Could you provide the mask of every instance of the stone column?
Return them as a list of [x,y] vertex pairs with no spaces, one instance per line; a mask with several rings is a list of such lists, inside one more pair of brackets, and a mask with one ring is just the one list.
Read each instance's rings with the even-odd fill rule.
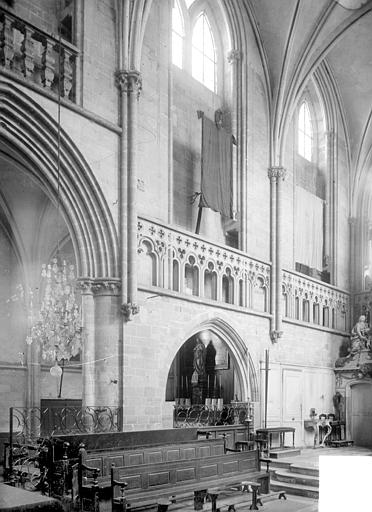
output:
[[95,359],[95,321],[94,302],[92,286],[93,280],[85,279],[87,280],[79,280],[79,286],[81,290],[82,304],[82,324],[83,330],[82,357],[83,366],[82,367],[82,403],[83,407],[95,405],[95,366],[93,362]]
[[122,277],[123,281],[122,300],[122,309],[127,321],[131,319],[132,315],[138,313],[137,296],[137,205],[136,197],[137,185],[137,168],[136,149],[138,142],[137,131],[138,101],[142,85],[140,72],[134,71],[125,71],[121,70],[116,73],[117,82],[121,95],[121,120],[122,128],[120,181],[121,201],[121,243],[127,240],[126,251],[122,244]]
[[118,394],[118,388],[122,380],[121,369],[121,361],[119,337],[121,323],[120,314],[120,300],[119,296],[120,284],[120,279],[102,278],[98,279],[79,279],[82,298],[82,323],[84,336],[83,340],[82,361],[82,379],[83,383],[82,396],[83,406],[109,405],[114,406],[120,406]]
[[94,280],[92,287],[94,295],[94,311],[95,315],[94,344],[94,375],[95,379],[94,390],[94,405],[102,405],[117,406],[123,404],[119,404],[119,389],[122,378],[121,366],[121,354],[120,333],[121,324],[120,307],[120,282],[116,279],[103,278]]
[[282,310],[281,306],[282,296],[282,247],[283,243],[282,230],[282,183],[285,178],[286,172],[284,168],[280,166],[274,166],[269,169],[268,174],[271,185],[271,260],[272,264],[271,285],[271,297],[270,301],[271,307],[271,313],[273,316],[271,331],[270,335],[273,342],[276,342],[282,335]]
[[270,312],[272,316],[271,321],[270,335],[272,340],[276,342],[275,333],[275,308],[276,286],[277,282],[276,277],[277,272],[276,263],[276,245],[277,241],[276,236],[276,189],[277,173],[272,169],[268,169],[268,177],[270,181],[270,248],[271,270],[270,297]]
[[282,335],[282,309],[281,305],[282,301],[282,273],[283,261],[282,254],[284,241],[283,234],[283,225],[282,214],[283,208],[282,187],[286,174],[286,170],[281,167],[276,167],[277,175],[277,199],[276,203],[277,215],[276,234],[277,240],[276,249],[277,247],[276,256],[276,264],[277,272],[276,277],[277,281],[276,290],[276,323],[275,328],[279,337]]
[[232,67],[233,77],[233,81],[235,88],[233,112],[235,113],[235,134],[238,142],[236,154],[236,159],[234,173],[236,172],[237,184],[240,183],[240,187],[238,185],[238,190],[240,189],[240,196],[236,205],[236,210],[240,212],[240,221],[239,246],[242,251],[247,252],[247,162],[245,157],[246,153],[246,143],[244,131],[242,127],[243,123],[242,114],[243,110],[242,105],[242,75],[241,70],[242,52],[237,49],[233,49],[228,53],[227,58]]

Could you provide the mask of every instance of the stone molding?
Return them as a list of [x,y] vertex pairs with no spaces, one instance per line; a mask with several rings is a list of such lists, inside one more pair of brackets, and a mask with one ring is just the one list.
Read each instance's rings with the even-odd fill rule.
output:
[[139,99],[140,94],[142,90],[142,77],[140,72],[134,70],[130,71],[120,70],[116,70],[115,77],[116,85],[122,94],[125,93],[128,95],[135,93],[137,94],[137,99]]
[[283,331],[273,330],[270,331],[270,336],[272,343],[277,343],[279,340],[283,335]]
[[231,64],[234,62],[241,60],[242,56],[242,52],[240,50],[236,49],[233,49],[228,52],[227,57],[228,62]]
[[129,302],[121,305],[121,310],[124,317],[127,321],[131,321],[133,316],[140,313],[140,306],[134,303]]
[[272,166],[272,167],[268,169],[268,177],[271,182],[277,182],[281,179],[284,181],[286,177],[287,171],[281,166]]
[[121,288],[121,280],[117,278],[79,278],[78,281],[78,287],[81,291],[82,295],[92,295],[97,296],[108,295],[112,295],[114,296],[119,295]]

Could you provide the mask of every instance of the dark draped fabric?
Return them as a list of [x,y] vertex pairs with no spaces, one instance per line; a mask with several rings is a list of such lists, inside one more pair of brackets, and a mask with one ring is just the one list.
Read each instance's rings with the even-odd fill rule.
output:
[[227,217],[233,218],[233,197],[232,174],[232,135],[222,128],[218,128],[214,122],[204,116],[202,117],[202,147],[201,170],[201,193],[200,206],[209,208]]

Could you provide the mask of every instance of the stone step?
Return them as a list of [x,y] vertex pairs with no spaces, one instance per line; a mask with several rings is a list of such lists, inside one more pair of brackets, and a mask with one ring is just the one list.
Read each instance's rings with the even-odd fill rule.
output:
[[270,469],[274,470],[278,468],[285,469],[289,469],[292,463],[293,462],[291,462],[287,460],[275,459],[271,459],[270,468]]
[[286,493],[293,495],[308,497],[314,499],[319,499],[319,491],[317,488],[307,485],[298,484],[283,482],[275,480],[272,480],[270,486],[271,490],[276,491],[286,491]]
[[272,481],[276,480],[293,484],[298,484],[319,488],[319,477],[315,476],[298,473],[292,471],[277,469],[271,473],[272,477]]
[[296,463],[290,465],[290,471],[295,473],[299,473],[304,475],[308,475],[312,476],[319,477],[319,468],[316,467],[298,463]]
[[297,456],[301,454],[301,450],[300,449],[292,448],[287,448],[283,449],[271,450],[270,449],[269,458],[274,459]]

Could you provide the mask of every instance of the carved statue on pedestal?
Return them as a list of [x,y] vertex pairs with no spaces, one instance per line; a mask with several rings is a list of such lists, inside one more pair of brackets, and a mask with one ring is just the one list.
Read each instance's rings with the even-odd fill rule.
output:
[[371,330],[369,327],[365,316],[361,315],[359,318],[357,323],[352,328],[349,340],[341,345],[339,357],[336,361],[335,366],[338,367],[342,367],[356,356],[360,355],[362,351],[369,354],[370,359],[372,355],[370,334]]

